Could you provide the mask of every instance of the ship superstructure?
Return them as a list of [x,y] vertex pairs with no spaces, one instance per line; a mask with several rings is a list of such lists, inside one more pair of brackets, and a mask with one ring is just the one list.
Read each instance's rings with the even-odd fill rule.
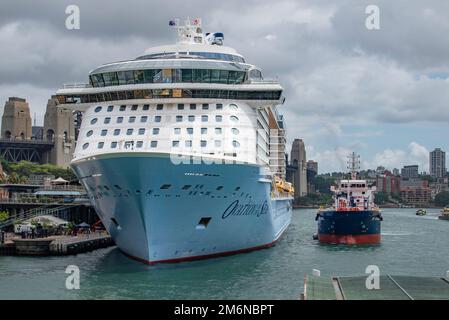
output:
[[[106,64],[91,71],[88,85],[69,85],[59,90],[56,95],[61,107],[82,111],[83,117],[72,166],[86,189],[103,223],[122,251],[146,263],[172,262],[240,252],[269,246],[278,240],[289,224],[291,217],[291,192],[276,189],[276,179],[285,179],[278,163],[286,160],[282,151],[285,146],[284,123],[275,106],[283,104],[282,88],[278,81],[265,79],[260,68],[246,62],[244,57],[231,48],[223,46],[224,36],[221,32],[203,34],[200,19],[181,25],[176,20],[169,23],[177,29],[179,39],[175,45],[150,48],[134,60]],[[271,143],[275,134],[277,143]]]

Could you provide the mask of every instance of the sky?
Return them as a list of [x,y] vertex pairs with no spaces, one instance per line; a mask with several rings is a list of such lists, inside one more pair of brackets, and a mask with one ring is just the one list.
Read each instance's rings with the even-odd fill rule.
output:
[[[306,1],[294,0],[268,1],[258,0],[236,1],[193,0],[189,1],[151,0],[66,1],[41,0],[35,1],[1,0],[0,8],[0,109],[9,96],[25,97],[30,104],[31,113],[38,125],[42,125],[47,99],[65,83],[87,82],[89,71],[104,63],[135,58],[148,47],[174,43],[177,34],[167,24],[171,18],[201,17],[204,31],[225,33],[225,45],[234,48],[250,62],[262,68],[265,77],[277,77],[284,88],[286,103],[278,108],[286,120],[288,144],[299,137],[305,141],[308,158],[319,162],[319,173],[346,170],[346,154],[355,151],[361,155],[362,169],[375,168],[381,165],[390,169],[418,163],[420,171],[428,171],[428,153],[435,148],[449,149],[449,1],[363,0]],[[66,6],[75,4],[80,8],[80,30],[66,29]],[[365,24],[368,15],[365,11],[368,5],[376,5],[379,9],[379,30],[369,30]]]

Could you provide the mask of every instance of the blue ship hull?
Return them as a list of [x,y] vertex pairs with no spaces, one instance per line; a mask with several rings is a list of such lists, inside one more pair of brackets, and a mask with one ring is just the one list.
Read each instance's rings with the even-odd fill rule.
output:
[[146,153],[116,153],[112,154],[97,155],[93,158],[73,162],[72,166],[85,187],[100,218],[120,249],[129,256],[149,264],[160,262],[175,262],[249,251],[270,246],[279,239],[290,223],[292,210],[291,198],[271,199],[271,181],[264,178],[263,170],[260,166],[247,164],[206,164],[199,161],[195,164],[174,164],[168,154]]
[[379,212],[374,210],[354,211],[331,211],[321,211],[317,214],[318,228],[318,240],[323,243],[338,244],[378,244],[381,240],[381,222],[382,218]]

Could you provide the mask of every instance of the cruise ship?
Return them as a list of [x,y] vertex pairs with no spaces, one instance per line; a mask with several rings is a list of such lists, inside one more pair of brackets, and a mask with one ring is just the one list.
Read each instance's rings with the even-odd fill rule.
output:
[[181,25],[176,20],[169,23],[179,38],[174,45],[161,46],[148,49],[140,56],[131,60],[104,64],[90,72],[88,84],[65,85],[55,93],[60,108],[69,108],[82,113],[82,120],[71,165],[86,190],[99,217],[121,251],[130,257],[148,264],[185,261],[238,253],[269,247],[277,241],[290,224],[292,211],[292,188],[277,188],[285,178],[285,123],[277,108],[284,103],[283,90],[277,79],[264,79],[261,69],[247,62],[244,57],[233,49],[223,45],[224,36],[222,32],[203,33],[200,18]]

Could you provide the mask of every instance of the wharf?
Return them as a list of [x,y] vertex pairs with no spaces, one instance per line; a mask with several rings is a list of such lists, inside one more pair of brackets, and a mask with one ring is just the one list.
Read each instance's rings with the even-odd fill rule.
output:
[[304,288],[304,292],[300,298],[304,300],[449,300],[449,279],[442,277],[425,277],[405,276],[387,275],[379,277],[379,289],[367,289],[365,285],[368,276],[338,277],[334,277],[306,276]]
[[102,233],[92,233],[75,236],[57,236],[45,238],[23,239],[18,237],[10,239],[9,241],[3,244],[0,244],[0,255],[28,255],[39,256],[62,255],[72,255],[90,251],[115,245],[113,240],[109,235]]

